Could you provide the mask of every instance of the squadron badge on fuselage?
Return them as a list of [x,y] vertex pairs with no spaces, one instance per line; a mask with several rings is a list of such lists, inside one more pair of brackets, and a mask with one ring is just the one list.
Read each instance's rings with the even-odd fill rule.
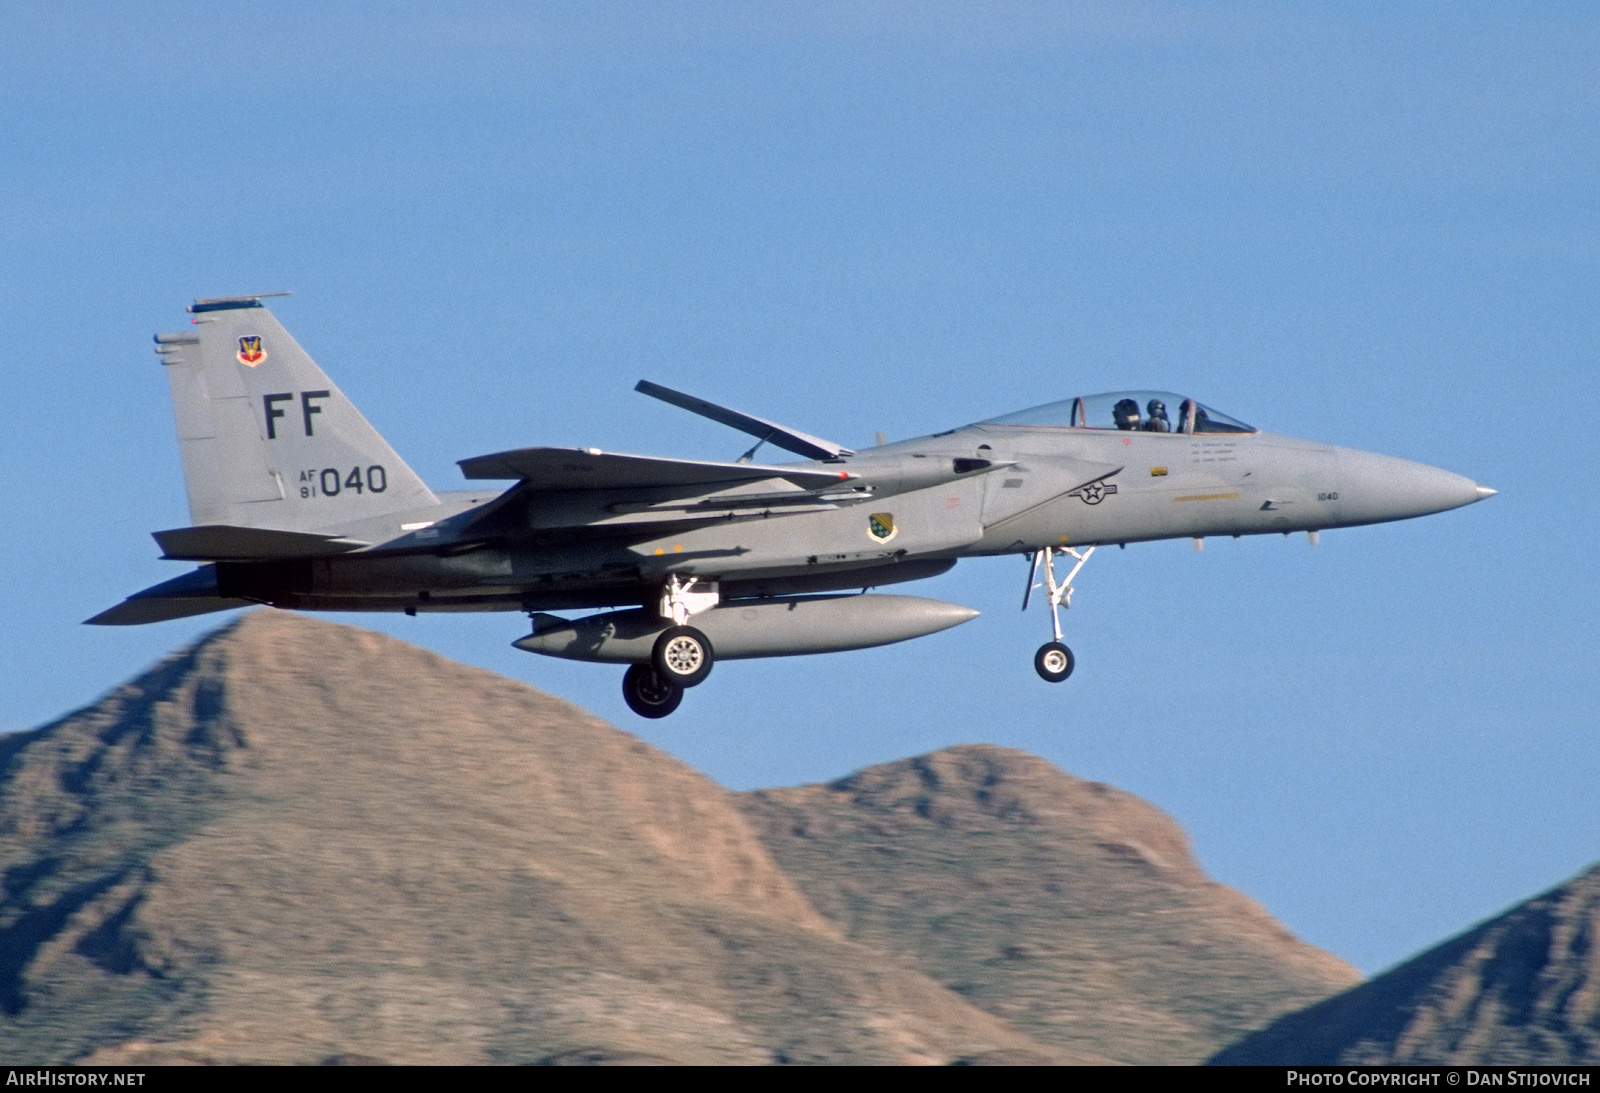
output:
[[895,525],[893,515],[889,513],[873,513],[868,516],[868,530],[873,539],[881,543],[886,543],[894,538],[898,530]]

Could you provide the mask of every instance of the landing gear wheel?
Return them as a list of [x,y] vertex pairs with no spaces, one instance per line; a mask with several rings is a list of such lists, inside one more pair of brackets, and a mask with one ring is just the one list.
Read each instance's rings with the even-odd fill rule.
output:
[[651,665],[642,663],[629,666],[623,678],[623,696],[630,709],[639,716],[653,719],[665,717],[677,709],[683,699],[683,688],[662,679]]
[[709,675],[713,665],[714,657],[710,640],[700,631],[690,626],[672,626],[663,631],[656,641],[652,651],[651,662],[657,675],[663,680],[685,688],[697,685]]
[[1053,641],[1045,644],[1038,650],[1034,659],[1034,665],[1037,672],[1046,682],[1057,683],[1066,680],[1071,674],[1075,665],[1075,659],[1069,648],[1062,643]]

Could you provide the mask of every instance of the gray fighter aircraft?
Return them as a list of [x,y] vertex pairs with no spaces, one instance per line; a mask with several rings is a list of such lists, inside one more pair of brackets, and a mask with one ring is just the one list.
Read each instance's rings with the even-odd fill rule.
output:
[[[962,557],[1019,554],[1031,559],[1024,610],[1041,567],[1054,636],[1034,657],[1039,676],[1060,683],[1075,667],[1059,625],[1078,574],[1098,546],[1160,539],[1307,531],[1404,519],[1464,506],[1496,492],[1463,477],[1418,463],[1264,433],[1184,396],[1145,391],[1077,397],[862,452],[647,382],[638,391],[754,436],[757,443],[734,463],[559,448],[514,449],[460,461],[466,479],[514,483],[510,487],[434,493],[415,475],[261,303],[261,295],[201,300],[191,306],[193,329],[154,338],[170,382],[193,526],[153,533],[166,558],[202,564],[88,620],[95,625],[139,624],[252,605],[339,611],[523,611],[533,627],[515,646],[548,656],[628,665],[622,688],[629,706],[643,717],[665,717],[716,660],[821,653],[887,644],[947,629],[977,615],[961,605],[865,590],[943,574]],[[752,461],[764,443],[804,460],[776,465]],[[609,609],[569,620],[546,612]]]

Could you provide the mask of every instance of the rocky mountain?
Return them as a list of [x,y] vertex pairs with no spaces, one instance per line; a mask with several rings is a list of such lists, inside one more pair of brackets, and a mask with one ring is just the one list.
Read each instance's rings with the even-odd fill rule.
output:
[[1203,876],[1178,825],[1152,805],[1106,785],[1082,781],[1027,753],[989,746],[963,746],[862,771],[831,784],[747,793],[741,804],[781,866],[816,908],[853,940],[912,965],[1031,1036],[1071,1052],[1097,1051],[1131,1063],[1195,1062],[1273,1017],[1357,982],[1359,975],[1342,961],[1297,940],[1250,899]]
[[1284,1018],[1218,1054],[1212,1061],[1223,1064],[1478,1064],[1563,1065],[1600,1063],[1600,866],[1595,866],[1564,884],[1458,936],[1349,991]]
[[414,1063],[673,1061],[682,1063],[1176,1061],[1202,1057],[1234,1034],[1352,981],[1350,969],[1290,938],[1255,906],[1199,875],[1175,826],[1147,805],[1016,752],[969,747],[871,770],[832,785],[736,796],[663,753],[555,698],[367,631],[264,610],[247,615],[86,708],[42,729],[0,738],[0,1055],[32,1063],[315,1062],[349,1058]]

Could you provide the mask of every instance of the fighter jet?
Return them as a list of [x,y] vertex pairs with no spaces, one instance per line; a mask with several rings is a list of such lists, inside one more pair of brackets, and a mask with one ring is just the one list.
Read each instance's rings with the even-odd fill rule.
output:
[[[625,665],[624,699],[641,717],[664,717],[711,672],[714,661],[841,651],[892,643],[945,630],[977,615],[965,606],[868,590],[944,574],[962,558],[1015,554],[1030,559],[1024,610],[1041,571],[1053,632],[1034,658],[1038,676],[1059,683],[1075,668],[1059,620],[1083,566],[1099,546],[1178,538],[1307,532],[1410,518],[1471,504],[1495,493],[1470,479],[1414,462],[1265,433],[1183,395],[1145,390],[1075,397],[863,452],[648,382],[636,390],[755,437],[755,444],[733,463],[546,447],[513,449],[459,461],[466,480],[510,485],[436,493],[419,479],[262,304],[263,295],[197,300],[190,330],[154,336],[171,388],[192,526],[153,533],[165,558],[201,564],[86,621],[102,625],[141,624],[254,605],[329,611],[521,611],[533,624],[514,646],[547,656]],[[755,462],[763,445],[801,457],[799,462]]]

